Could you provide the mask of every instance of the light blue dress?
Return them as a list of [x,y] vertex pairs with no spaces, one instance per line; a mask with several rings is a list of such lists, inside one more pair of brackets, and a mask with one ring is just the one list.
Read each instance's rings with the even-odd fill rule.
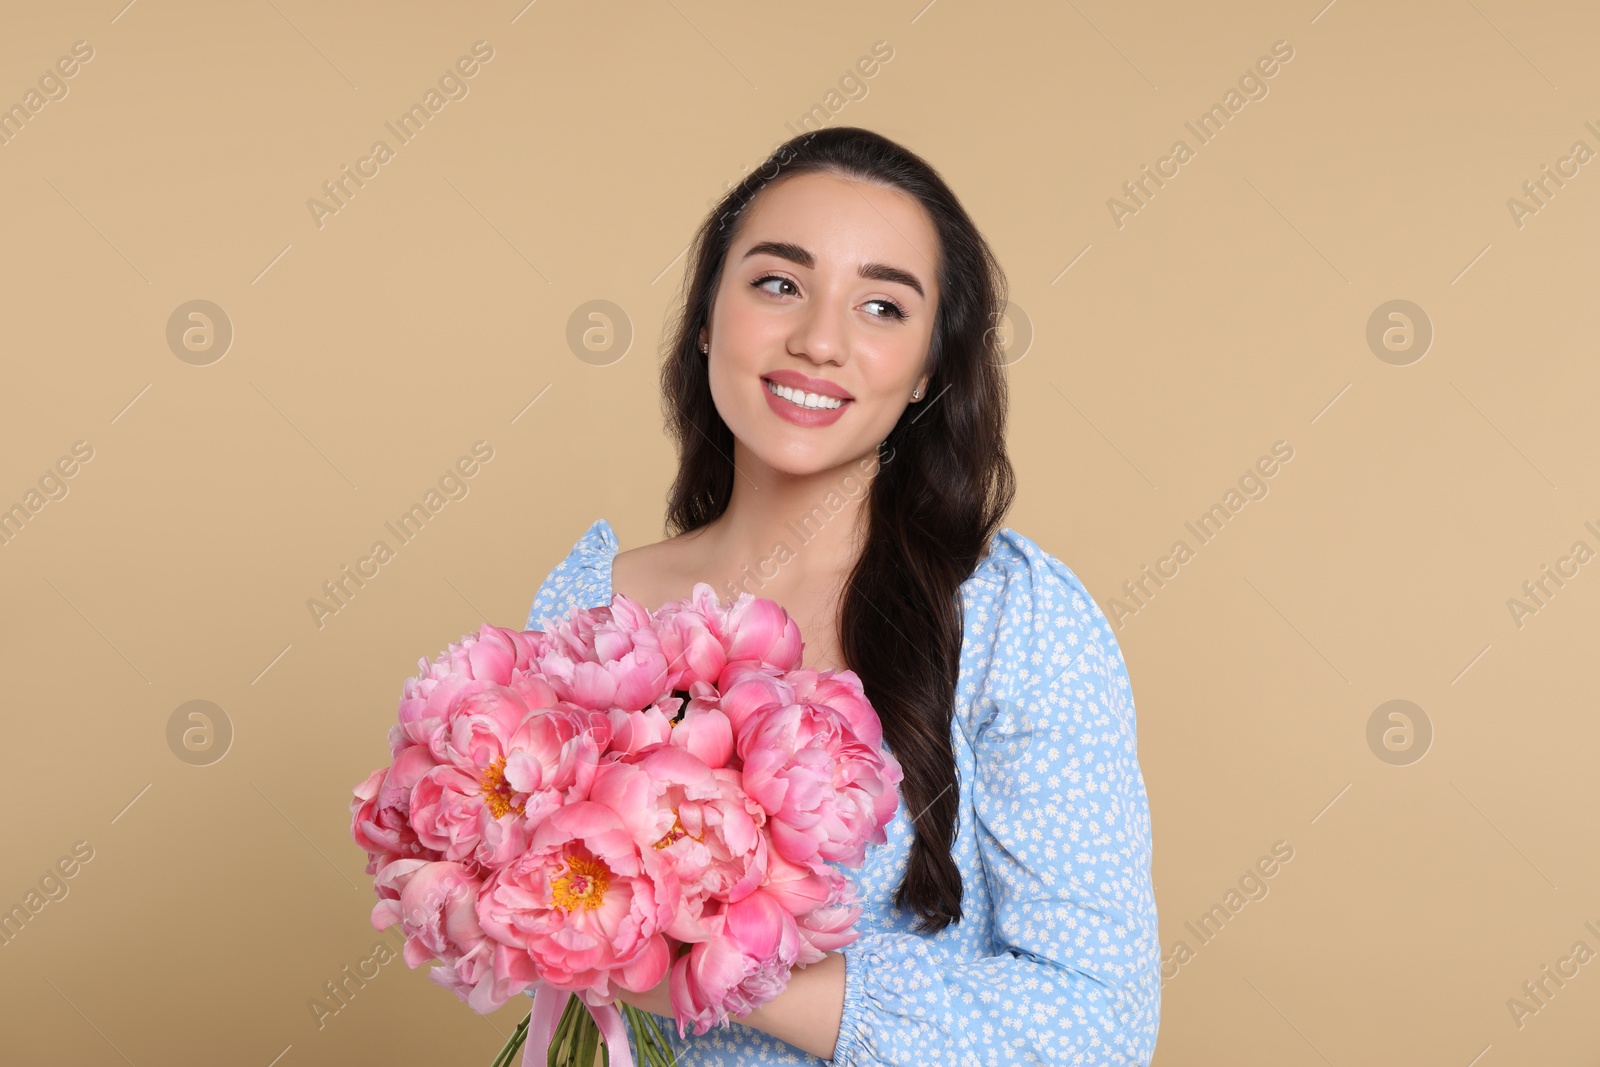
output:
[[[834,1058],[828,1062],[737,1022],[680,1039],[674,1022],[657,1016],[659,1027],[686,1067],[750,1067],[795,1064],[1009,1067],[1015,1064],[1144,1065],[1152,1058],[1159,1022],[1160,946],[1151,876],[1150,810],[1137,756],[1135,710],[1127,670],[1107,620],[1071,569],[1026,537],[1004,527],[961,590],[965,625],[952,734],[959,779],[959,833],[952,852],[964,880],[963,920],[933,935],[914,932],[915,913],[898,910],[891,901],[909,858],[912,816],[903,800],[887,829],[887,844],[870,846],[861,869],[838,867],[856,880],[862,900],[859,939],[847,946],[843,1016]],[[542,583],[530,609],[527,628],[612,601],[611,566],[620,544],[604,518],[595,521]]]

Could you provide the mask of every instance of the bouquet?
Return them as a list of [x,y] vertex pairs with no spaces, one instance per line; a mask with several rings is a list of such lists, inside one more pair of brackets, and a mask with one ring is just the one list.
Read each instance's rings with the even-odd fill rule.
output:
[[855,940],[860,907],[854,884],[831,863],[860,866],[869,842],[882,844],[897,805],[901,767],[883,745],[881,725],[854,671],[802,669],[800,630],[780,604],[745,593],[725,607],[704,582],[688,598],[651,612],[624,595],[523,632],[486,625],[457,642],[406,682],[389,739],[392,761],[354,789],[350,823],[379,899],[370,916],[379,930],[401,923],[408,966],[436,959],[429,976],[483,1014],[529,992],[534,1006],[494,1063],[501,1067],[525,1044],[523,1064],[591,1064],[603,1037],[609,1063],[633,1064],[623,1020],[630,1022],[646,1063],[667,1065],[672,1057],[649,1015],[616,998],[617,990],[644,992],[666,980],[680,1038],[742,1016],[785,990],[790,973]]

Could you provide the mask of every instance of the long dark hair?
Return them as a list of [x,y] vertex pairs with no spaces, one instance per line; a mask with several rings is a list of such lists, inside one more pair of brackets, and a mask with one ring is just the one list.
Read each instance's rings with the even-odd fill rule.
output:
[[902,766],[901,798],[913,819],[915,837],[895,906],[917,911],[922,932],[935,932],[962,918],[962,880],[951,853],[958,828],[958,783],[951,733],[963,633],[960,587],[976,567],[1014,497],[1014,472],[1005,451],[1006,381],[997,330],[1006,304],[1004,275],[982,235],[938,173],[918,156],[872,130],[836,126],[800,135],[777,147],[764,164],[723,197],[695,234],[681,308],[667,332],[661,381],[664,418],[677,447],[680,465],[667,502],[668,536],[700,528],[721,516],[730,502],[735,476],[733,435],[716,410],[698,338],[710,312],[731,243],[751,200],[771,184],[805,172],[829,172],[899,190],[920,202],[931,218],[939,240],[938,299],[926,370],[930,375],[926,401],[908,406],[882,446],[870,488],[866,542],[846,585],[839,616],[841,650],[882,719],[886,743]]

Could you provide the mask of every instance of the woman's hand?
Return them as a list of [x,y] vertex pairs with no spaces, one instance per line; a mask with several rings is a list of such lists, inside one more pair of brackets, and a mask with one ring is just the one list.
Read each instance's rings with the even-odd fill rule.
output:
[[[744,1017],[730,1016],[732,1021],[768,1034],[822,1059],[831,1059],[836,1046],[842,1014],[846,967],[844,954],[830,950],[821,961],[793,969],[786,989],[775,998],[761,1005]],[[633,992],[617,986],[616,999],[648,1012],[671,1018],[670,968],[659,984],[646,992]]]

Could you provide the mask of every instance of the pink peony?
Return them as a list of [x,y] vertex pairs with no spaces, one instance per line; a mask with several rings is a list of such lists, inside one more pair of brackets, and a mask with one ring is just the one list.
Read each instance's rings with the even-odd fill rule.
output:
[[550,639],[529,666],[544,676],[562,699],[586,708],[640,711],[663,695],[668,665],[649,613],[620,593],[610,606],[572,614],[551,630]]
[[769,876],[762,888],[796,918],[802,943],[797,965],[804,966],[821,959],[826,952],[840,949],[856,940],[859,935],[853,925],[861,913],[857,888],[843,872],[828,864],[815,868],[792,864],[774,849],[769,859]]
[[727,647],[723,634],[723,609],[718,605],[710,584],[697,583],[690,599],[664,606],[656,616],[660,646],[669,663],[669,675],[665,687],[670,690],[689,690],[697,683],[716,684],[728,660]]
[[735,903],[729,903],[704,920],[715,936],[695,944],[673,963],[669,988],[680,1037],[684,1036],[687,1023],[692,1023],[697,1036],[726,1021],[729,1014],[743,1016],[784,990],[801,951],[801,938],[793,916],[771,896],[760,890]]
[[[614,708],[606,713],[611,730],[611,751],[624,758],[632,758],[654,747],[667,743],[672,738],[672,725],[668,716],[660,707],[653,705],[637,712],[629,712]],[[673,698],[666,698],[660,703],[667,707],[673,707]]]
[[[678,868],[684,887],[686,911],[708,897],[737,902],[768,879],[770,855],[765,810],[742,790],[739,771],[722,767],[713,772],[717,792],[705,798],[683,798],[676,807],[679,829],[661,846]],[[695,937],[679,935],[683,940],[702,940],[709,934]]]
[[512,679],[513,671],[526,667],[532,658],[547,642],[546,636],[536,631],[519,632],[485,624],[476,635],[469,634],[451,645],[431,664],[419,659],[420,674],[404,682],[397,724],[390,729],[391,754],[397,755],[406,743],[423,743],[463,695],[491,685],[508,685]]
[[859,740],[847,718],[826,704],[809,703],[767,704],[745,716],[736,738],[743,765],[743,788],[767,810],[774,848],[795,863],[813,864],[822,859],[857,866],[863,862],[867,843],[886,843],[885,827],[899,802],[896,786],[902,779],[902,770],[893,757]]
[[802,944],[796,962],[797,966],[807,966],[824,958],[827,952],[836,951],[854,942],[860,936],[854,925],[862,913],[859,905],[835,904],[795,916]]
[[634,764],[614,763],[601,767],[590,798],[614,810],[640,850],[657,852],[670,866],[682,888],[679,907],[664,932],[677,941],[703,941],[714,935],[699,919],[709,900],[740,900],[761,885],[766,875],[767,841],[760,829],[766,813],[739,790],[737,770],[711,770],[690,752],[668,744],[648,754]]
[[430,738],[429,751],[437,762],[414,786],[410,819],[420,842],[454,861],[471,857],[488,866],[501,866],[523,852],[533,827],[562,804],[585,798],[609,734],[608,719],[568,708],[531,710],[513,687],[494,686],[465,696]]
[[724,621],[724,630],[729,636],[727,652],[730,663],[754,663],[772,671],[787,672],[797,670],[802,662],[803,644],[798,625],[779,604],[769,599],[755,597],[747,593],[741,595],[727,611]]
[[795,703],[796,692],[793,684],[781,676],[740,664],[728,668],[719,684],[720,694],[719,706],[729,721],[736,737],[746,731],[746,723],[769,707]]
[[509,954],[484,934],[476,915],[476,904],[481,882],[468,868],[458,863],[436,862],[422,865],[395,878],[402,887],[398,899],[381,900],[373,912],[373,924],[380,930],[400,921],[407,938],[402,952],[408,966],[414,968],[433,958],[442,964],[430,969],[430,978],[458,995],[480,1013],[493,1011],[534,983],[532,968],[521,968],[521,973],[503,973],[508,962],[514,972],[516,960],[496,960]]
[[691,752],[707,766],[715,770],[727,766],[734,752],[733,730],[731,721],[721,707],[715,688],[708,682],[695,682],[690,692],[692,696],[682,705],[678,720],[671,728],[671,742]]
[[439,860],[443,855],[421,843],[411,823],[410,812],[413,788],[434,764],[425,746],[414,745],[403,749],[390,767],[374,771],[355,791],[350,804],[352,834],[358,845],[367,851],[369,860],[365,873],[375,874],[386,864],[396,859],[408,858]]
[[831,671],[796,670],[789,673],[786,678],[794,687],[795,702],[826,706],[846,722],[855,739],[871,750],[877,751],[883,743],[881,722],[865,695],[859,676],[853,671]]
[[529,826],[534,826],[559,804],[587,798],[599,765],[615,757],[607,755],[614,729],[607,714],[568,706],[548,711],[536,711],[511,738],[503,774],[509,787],[518,797],[525,796],[523,817]]
[[590,798],[614,811],[638,846],[658,851],[674,839],[678,808],[689,801],[715,797],[718,787],[712,771],[690,752],[676,746],[659,745],[631,762],[609,762],[597,770]]
[[602,804],[587,800],[563,806],[548,817],[534,834],[526,852],[490,877],[478,899],[477,912],[481,927],[498,942],[525,952],[541,976],[554,987],[609,999],[613,980],[632,991],[654,988],[666,974],[670,951],[662,932],[678,908],[680,889],[672,868],[650,848],[640,849],[617,812]]

